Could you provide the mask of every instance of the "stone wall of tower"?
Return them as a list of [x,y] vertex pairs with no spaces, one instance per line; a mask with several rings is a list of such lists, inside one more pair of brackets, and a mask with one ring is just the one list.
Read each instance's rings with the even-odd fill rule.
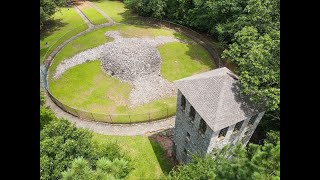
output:
[[251,138],[251,137],[260,121],[262,118],[265,112],[261,112],[256,118],[256,119],[253,125],[248,125],[248,122],[246,125],[241,135],[239,136],[242,138],[240,138],[243,144],[246,145],[247,145],[247,144]]
[[[182,94],[178,89],[177,97],[176,118],[175,122],[174,137],[173,139],[174,143],[174,150],[177,160],[182,163],[190,162],[192,159],[192,154],[197,153],[201,156],[211,152],[214,148],[220,149],[226,145],[231,144],[235,144],[240,141],[245,145],[247,144],[265,112],[259,113],[256,119],[252,125],[248,124],[252,117],[244,120],[240,130],[234,131],[236,124],[230,125],[225,136],[226,137],[218,137],[220,130],[214,132],[209,126],[207,126],[205,134],[200,133],[199,128],[201,119],[200,115],[196,111],[193,123],[189,115],[191,105],[186,98],[186,103],[185,110],[182,109],[181,102],[181,98]],[[186,137],[188,132],[190,135],[190,140]],[[183,150],[186,149],[187,153]]]
[[231,144],[235,144],[240,141],[242,142],[244,146],[248,143],[252,135],[260,121],[264,114],[264,112],[261,112],[256,118],[253,125],[248,124],[250,120],[252,117],[245,119],[239,131],[234,131],[234,128],[236,124],[229,126],[226,136],[223,138],[218,138],[218,135],[220,131],[213,132],[212,138],[211,138],[209,146],[206,153],[210,153],[214,148],[220,149],[226,145]]
[[[208,125],[205,134],[199,132],[200,119],[201,119],[200,115],[196,112],[194,121],[192,122],[189,116],[190,108],[190,104],[186,98],[186,104],[184,112],[181,106],[181,97],[182,95],[180,91],[178,91],[177,96],[177,101],[176,118],[175,122],[174,145],[174,150],[176,157],[178,161],[183,163],[190,162],[192,158],[191,154],[197,153],[201,156],[205,155],[211,139],[213,132]],[[187,135],[187,131],[190,135],[190,140],[188,140]],[[188,150],[186,155],[184,149]]]

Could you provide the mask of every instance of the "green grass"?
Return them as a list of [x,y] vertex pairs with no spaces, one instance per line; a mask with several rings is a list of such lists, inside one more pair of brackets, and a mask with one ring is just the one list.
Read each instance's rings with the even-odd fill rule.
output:
[[[161,71],[161,75],[165,78],[171,81],[185,77],[214,68],[214,64],[209,55],[202,47],[187,37],[174,31],[156,28],[134,25],[118,25],[107,27],[90,32],[74,40],[68,44],[58,53],[49,69],[49,88],[52,94],[62,102],[69,106],[82,110],[100,114],[94,114],[94,119],[100,121],[111,122],[110,118],[107,114],[111,114],[112,122],[122,123],[131,122],[139,122],[158,119],[175,114],[176,97],[165,98],[155,101],[130,109],[128,106],[128,98],[132,87],[105,74],[102,70],[99,61],[94,61],[76,66],[69,69],[58,80],[53,80],[52,75],[58,64],[66,58],[68,58],[82,51],[95,47],[113,40],[104,35],[106,31],[115,30],[119,30],[126,37],[143,37],[172,36],[182,40],[187,43],[178,42],[165,44],[158,48],[163,60]],[[82,117],[92,119],[92,115],[88,113]],[[130,114],[130,116],[123,114]]]
[[101,69],[101,61],[92,61],[71,68],[64,73],[61,78],[56,81],[52,81],[50,84],[50,89],[53,94],[62,102],[67,104],[67,105],[92,112],[103,113],[110,112],[114,112],[116,107],[127,103],[128,96],[130,92],[131,88],[128,84],[119,81],[103,73]]
[[97,143],[105,143],[116,142],[121,148],[126,155],[128,155],[134,168],[128,175],[125,179],[135,180],[146,179],[151,180],[160,179],[167,175],[172,168],[172,165],[168,159],[164,155],[164,151],[159,144],[149,140],[149,138],[144,136],[110,136],[98,134],[94,133],[93,140]]
[[75,39],[66,45],[55,57],[53,62],[49,69],[49,83],[52,76],[52,72],[63,59],[71,57],[76,54],[82,51],[101,45],[107,42],[112,41],[112,37],[111,39],[103,34],[108,30],[112,30],[114,28],[112,27],[106,27],[104,28],[98,29],[86,34],[82,35],[82,36]]
[[160,46],[158,49],[160,53],[162,58],[161,74],[166,80],[172,81],[187,77],[192,75],[210,70],[216,68],[211,57],[207,51],[201,46],[197,44],[184,44],[175,42]]
[[131,11],[125,8],[123,3],[119,1],[102,0],[98,0],[94,2],[93,3],[103,11],[111,18],[116,22],[126,22],[131,21],[135,18],[134,17],[131,12]]
[[81,10],[90,21],[93,24],[97,25],[101,24],[109,22],[108,21],[108,20],[98,12],[95,8],[91,7],[83,7],[85,8],[81,8]]
[[[77,109],[94,113],[94,118],[100,121],[104,121],[109,120],[109,116],[104,116],[99,114],[111,114],[113,122],[121,123],[130,122],[141,122],[149,119],[149,111],[151,119],[158,119],[166,116],[175,114],[176,99],[175,97],[165,98],[131,109],[128,108],[128,98],[132,87],[128,84],[120,81],[104,73],[101,68],[101,61],[92,61],[71,68],[64,73],[58,80],[53,81],[49,84],[51,93],[61,102]],[[122,114],[132,114],[130,118],[126,115]],[[114,114],[120,114],[122,115],[112,115]],[[87,118],[91,118],[89,115]],[[169,109],[167,113],[167,108]]]
[[[51,77],[52,73],[60,62],[64,59],[71,57],[76,54],[80,52],[103,44],[107,42],[112,41],[112,39],[104,35],[106,31],[117,30],[121,31],[124,37],[147,37],[166,36],[170,36],[178,38],[183,40],[192,42],[191,39],[181,34],[177,33],[173,31],[157,28],[148,27],[135,25],[115,25],[117,26],[106,27],[92,31],[77,38],[66,45],[55,57],[49,70],[49,77]],[[51,78],[49,78],[50,83]]]
[[[41,62],[39,63],[42,63],[42,57],[45,55],[47,51],[57,40],[68,32],[72,30],[73,30],[72,32],[68,33],[68,38],[70,35],[70,37],[86,29],[87,27],[84,22],[82,18],[78,15],[74,9],[75,8],[59,8],[59,9],[53,16],[53,20],[48,25],[46,29],[41,30],[40,35],[40,56]],[[44,47],[46,42],[48,42],[48,48]],[[81,28],[78,28],[81,24],[85,26]],[[78,30],[80,31],[74,30],[75,28],[76,28],[80,29]],[[56,47],[59,45],[57,44],[54,46]],[[52,49],[54,48],[53,46]]]

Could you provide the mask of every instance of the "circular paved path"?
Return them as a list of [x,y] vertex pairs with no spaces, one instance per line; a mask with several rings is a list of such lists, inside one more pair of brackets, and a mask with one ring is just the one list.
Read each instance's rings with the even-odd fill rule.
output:
[[[64,118],[74,123],[78,127],[85,128],[93,131],[97,133],[108,135],[130,136],[143,135],[149,135],[174,127],[175,120],[175,116],[160,120],[152,122],[141,123],[133,124],[113,124],[98,122],[90,121],[81,119],[66,112],[60,108],[46,95],[46,106],[53,110],[53,111],[58,118]],[[69,39],[61,46],[57,47],[56,52],[52,52],[53,56],[56,54],[69,42],[80,35],[82,35],[84,32],[82,32]],[[90,27],[85,31],[87,32],[100,27]],[[110,24],[107,23],[103,26],[113,25],[114,21],[112,20]],[[102,11],[95,6],[91,6],[95,8],[100,12]],[[87,23],[85,17],[81,16]],[[77,11],[80,15],[82,13]]]
[[86,128],[91,130],[97,133],[108,135],[132,136],[139,135],[149,135],[174,127],[175,120],[175,116],[160,120],[152,122],[132,124],[111,124],[107,123],[97,122],[86,120],[81,119],[70,114],[64,111],[60,108],[47,96],[46,97],[46,105],[51,109],[52,109],[58,118],[63,118],[67,119],[72,122],[78,127]]

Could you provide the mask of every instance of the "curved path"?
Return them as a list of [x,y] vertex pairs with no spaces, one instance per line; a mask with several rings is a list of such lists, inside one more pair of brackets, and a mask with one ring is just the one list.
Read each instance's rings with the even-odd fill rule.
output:
[[94,26],[90,21],[82,12],[77,6],[74,6],[74,8],[78,14],[85,22],[89,27],[89,29],[93,28]]
[[[53,111],[58,118],[64,118],[74,123],[78,127],[85,128],[93,131],[97,133],[108,135],[133,136],[140,135],[149,135],[174,127],[175,120],[175,116],[160,120],[152,122],[141,123],[133,124],[113,124],[98,122],[90,121],[81,119],[66,112],[59,107],[52,101],[48,95],[46,95],[46,106],[53,110]],[[58,52],[71,41],[78,37],[95,29],[101,28],[107,26],[111,26],[115,24],[113,20],[112,20],[107,23],[99,25],[92,25],[91,23],[75,5],[74,7],[78,13],[84,20],[88,24],[89,28],[85,31],[81,32],[70,38],[57,47],[49,56],[45,61],[46,64],[49,65],[51,61]],[[107,19],[111,18],[107,18],[105,14],[104,14]],[[97,9],[94,5],[93,7]]]
[[105,11],[103,11],[98,7],[96,5],[89,1],[86,2],[90,5],[90,6],[94,8],[103,16],[107,19],[108,19],[109,22],[114,24],[115,23],[113,19],[108,16],[108,15],[103,12]]
[[165,119],[152,122],[132,124],[113,124],[84,120],[74,116],[64,111],[60,108],[47,96],[46,97],[46,105],[51,109],[52,109],[58,118],[63,118],[67,119],[72,122],[78,127],[86,128],[93,131],[97,133],[108,135],[132,136],[139,135],[149,135],[174,127],[175,120],[175,116]]
[[[156,121],[152,122],[141,123],[135,124],[113,124],[98,122],[90,121],[81,119],[66,112],[59,107],[46,95],[46,105],[50,107],[56,115],[58,117],[67,119],[72,122],[78,127],[86,128],[91,130],[97,133],[108,135],[132,136],[139,135],[149,135],[174,127],[175,120],[175,116],[169,118]],[[88,29],[70,38],[57,47],[48,57],[45,61],[45,64],[48,66],[55,55],[66,45],[71,41],[76,38],[95,29],[98,29],[103,27],[110,26],[117,24],[113,20],[97,7],[93,3],[88,3],[93,7],[99,11],[103,16],[109,20],[110,22],[98,25],[93,25],[76,6],[75,8],[79,14],[89,26]],[[194,38],[203,45],[204,42],[196,37],[192,37]],[[213,54],[216,55],[216,53]]]

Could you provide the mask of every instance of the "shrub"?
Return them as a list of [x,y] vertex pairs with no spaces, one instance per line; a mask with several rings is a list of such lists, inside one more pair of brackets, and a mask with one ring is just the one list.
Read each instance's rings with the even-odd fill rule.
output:
[[65,171],[71,164],[72,161],[77,157],[90,158],[92,150],[91,140],[92,134],[87,130],[79,128],[78,129],[72,124],[68,121],[63,119],[55,119],[45,126],[40,133],[40,157],[41,163],[40,172],[40,179],[59,179],[62,177],[61,172]]
[[40,107],[40,132],[44,127],[44,126],[51,122],[51,121],[56,119],[56,118],[53,112],[49,109],[45,107],[41,106]]

